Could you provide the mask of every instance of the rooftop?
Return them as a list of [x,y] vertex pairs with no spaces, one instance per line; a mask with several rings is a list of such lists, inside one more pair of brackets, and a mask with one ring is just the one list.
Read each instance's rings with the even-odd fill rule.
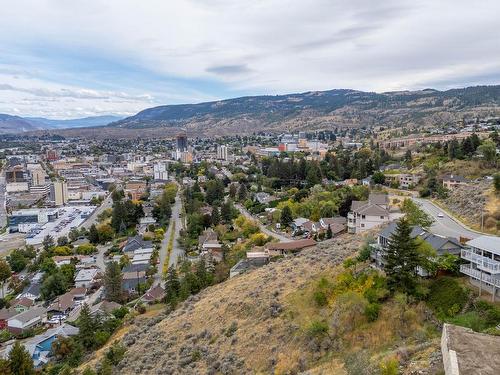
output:
[[500,237],[483,235],[476,238],[465,243],[469,246],[477,248],[491,252],[496,254],[500,254]]

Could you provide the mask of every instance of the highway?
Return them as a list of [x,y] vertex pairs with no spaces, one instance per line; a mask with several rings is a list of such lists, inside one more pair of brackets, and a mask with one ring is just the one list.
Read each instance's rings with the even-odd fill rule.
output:
[[276,238],[281,242],[290,242],[293,240],[283,235],[270,230],[263,224],[257,219],[252,216],[242,205],[238,204],[234,205],[244,216],[253,220],[259,225],[261,231],[269,236]]
[[[434,219],[434,222],[430,229],[434,233],[442,236],[459,238],[464,237],[472,239],[481,235],[481,233],[474,231],[452,217],[445,211],[430,201],[425,199],[413,197],[412,199],[427,213]],[[438,217],[439,212],[444,216],[442,218]]]

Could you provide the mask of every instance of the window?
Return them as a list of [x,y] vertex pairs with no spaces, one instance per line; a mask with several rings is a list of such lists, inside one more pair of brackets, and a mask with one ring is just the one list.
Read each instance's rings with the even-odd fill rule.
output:
[[367,217],[364,215],[362,215],[362,219],[365,219]]
[[384,216],[380,216],[380,219],[384,219]]
[[365,227],[365,223],[364,225],[362,222],[361,227]]

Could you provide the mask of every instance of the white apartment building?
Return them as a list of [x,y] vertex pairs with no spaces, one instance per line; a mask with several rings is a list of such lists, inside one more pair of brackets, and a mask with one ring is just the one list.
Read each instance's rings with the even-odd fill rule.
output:
[[217,159],[222,160],[228,160],[228,146],[226,145],[217,145]]
[[466,243],[467,247],[461,251],[461,258],[470,262],[460,266],[460,271],[470,277],[471,284],[478,286],[480,291],[486,290],[492,294],[493,301],[499,293],[500,285],[500,237],[483,235],[471,240]]
[[167,181],[168,179],[168,174],[167,165],[164,163],[159,162],[159,163],[154,164],[153,169],[154,180],[163,181]]
[[359,233],[375,227],[390,220],[389,203],[388,196],[385,194],[370,194],[367,201],[353,201],[351,205],[351,210],[348,214],[348,218],[347,223],[348,233]]

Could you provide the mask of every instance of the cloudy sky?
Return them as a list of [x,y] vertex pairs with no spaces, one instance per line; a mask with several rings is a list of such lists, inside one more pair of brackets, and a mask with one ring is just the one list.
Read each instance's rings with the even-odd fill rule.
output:
[[0,113],[65,118],[105,114],[129,115],[145,108],[163,104],[191,103],[254,94],[272,94],[343,88],[377,91],[431,88],[442,89],[472,85],[500,83],[500,2],[496,0],[394,0],[153,0],[0,0]]

